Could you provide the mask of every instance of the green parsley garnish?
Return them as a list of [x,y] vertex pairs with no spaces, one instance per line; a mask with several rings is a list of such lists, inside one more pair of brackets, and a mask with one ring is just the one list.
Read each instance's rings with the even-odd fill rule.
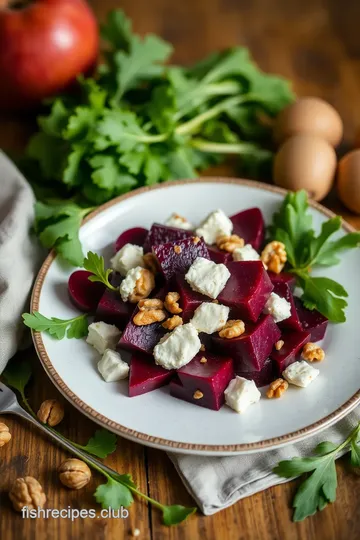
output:
[[35,331],[42,332],[46,332],[57,339],[62,340],[65,336],[70,339],[73,338],[80,339],[87,335],[88,331],[88,319],[86,314],[80,315],[71,319],[66,320],[53,317],[51,318],[47,318],[35,310],[32,314],[28,313],[23,313],[22,315],[24,324]]
[[99,282],[104,284],[108,288],[114,291],[119,290],[111,284],[109,280],[110,275],[114,271],[111,269],[105,269],[104,258],[93,252],[89,251],[84,261],[83,265],[85,269],[93,274],[88,279],[93,282]]

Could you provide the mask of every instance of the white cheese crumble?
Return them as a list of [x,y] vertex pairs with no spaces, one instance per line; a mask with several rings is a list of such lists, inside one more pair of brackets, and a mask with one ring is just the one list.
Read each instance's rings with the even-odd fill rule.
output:
[[266,314],[271,314],[277,324],[278,323],[290,317],[291,313],[291,305],[286,299],[281,297],[275,293],[271,293],[270,296],[265,305],[264,312]]
[[100,354],[104,353],[106,349],[115,349],[121,336],[121,332],[119,330],[115,325],[111,325],[101,321],[95,322],[89,325],[88,330],[88,334],[86,342],[94,347]]
[[190,267],[185,277],[186,280],[192,289],[213,299],[216,299],[217,297],[224,288],[230,276],[230,272],[224,264],[218,264],[199,256]]
[[306,387],[318,376],[320,372],[318,369],[314,368],[305,361],[296,361],[288,366],[282,373],[283,377],[290,383],[294,385],[302,387]]
[[131,295],[135,288],[137,280],[141,277],[142,272],[143,268],[139,266],[129,270],[126,275],[120,286],[120,293],[121,297],[124,302],[128,301],[129,296]]
[[98,370],[101,375],[106,382],[115,382],[127,378],[129,374],[129,367],[127,363],[123,361],[119,353],[114,351],[110,349],[106,349],[101,359],[98,363]]
[[247,244],[242,247],[236,248],[233,253],[233,259],[236,261],[253,261],[260,260],[260,256],[258,252],[250,245],[252,244]]
[[165,225],[169,226],[170,227],[174,227],[186,230],[192,230],[193,226],[187,219],[180,215],[176,213],[174,213],[165,221]]
[[204,302],[195,310],[194,315],[191,321],[190,321],[197,330],[199,332],[203,332],[207,334],[212,334],[220,330],[226,324],[229,314],[230,308],[221,304],[211,303]]
[[260,401],[261,393],[257,388],[253,380],[248,380],[237,375],[235,378],[231,380],[225,391],[225,400],[226,404],[237,412],[240,413],[244,412],[250,405]]
[[143,261],[143,248],[137,245],[126,243],[114,256],[110,262],[113,269],[118,272],[123,276],[125,276],[129,270],[139,266],[144,266]]
[[196,328],[190,323],[178,327],[169,334],[163,337],[155,347],[153,352],[156,364],[161,366],[166,369],[178,369],[190,362],[199,351],[201,347],[201,343]]
[[221,209],[219,209],[209,214],[196,230],[196,235],[203,237],[205,242],[210,245],[215,244],[218,236],[223,235],[227,236],[231,235],[233,229],[233,225],[231,221]]

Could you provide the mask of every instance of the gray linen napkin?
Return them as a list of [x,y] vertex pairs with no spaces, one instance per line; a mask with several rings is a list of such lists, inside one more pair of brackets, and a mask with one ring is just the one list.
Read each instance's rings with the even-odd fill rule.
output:
[[[29,294],[37,268],[44,253],[29,233],[33,218],[33,210],[34,198],[31,190],[25,179],[0,150],[0,374],[19,345],[22,332],[21,313],[28,308],[27,303]],[[287,481],[273,474],[272,469],[280,460],[309,454],[319,441],[330,440],[335,443],[341,442],[360,419],[360,407],[339,423],[323,432],[302,442],[272,451],[241,456],[221,457],[201,457],[171,453],[169,455],[185,485],[205,515],[210,515],[233,504],[240,499],[277,484]]]
[[33,206],[35,201],[31,188],[22,175],[0,149],[0,374],[5,367],[7,362],[15,353],[21,342],[24,328],[21,321],[21,314],[25,309],[32,284],[41,259],[42,251],[38,244],[29,234],[34,215]]

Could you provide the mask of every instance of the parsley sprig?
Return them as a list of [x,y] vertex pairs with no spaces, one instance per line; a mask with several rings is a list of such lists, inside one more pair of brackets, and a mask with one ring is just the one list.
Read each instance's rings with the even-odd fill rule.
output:
[[46,332],[58,340],[62,340],[65,336],[70,339],[73,338],[79,339],[87,335],[88,331],[88,318],[86,314],[80,315],[70,319],[48,318],[35,310],[32,314],[28,313],[23,313],[22,315],[24,324],[35,331]]
[[[148,496],[140,491],[129,474],[109,473],[107,469],[103,468],[101,464],[97,464],[80,454],[81,459],[85,461],[89,466],[97,471],[106,478],[106,483],[99,485],[94,494],[95,499],[105,509],[111,508],[115,510],[119,509],[121,506],[128,507],[134,502],[133,494],[145,500],[161,511],[163,516],[163,523],[168,526],[177,524],[183,521],[196,512],[196,507],[185,507],[181,505],[164,505]],[[34,419],[38,420],[25,395],[25,389],[31,377],[32,373],[30,364],[26,361],[20,362],[10,362],[2,375],[6,384],[18,391],[25,406]],[[105,429],[97,430],[94,435],[85,446],[70,441],[61,434],[47,425],[43,425],[49,432],[54,431],[64,440],[71,443],[73,446],[97,457],[104,458],[115,451],[116,447],[116,436]]]
[[114,271],[111,269],[105,269],[105,265],[104,258],[93,252],[89,251],[84,261],[83,266],[87,271],[92,272],[93,275],[89,276],[89,280],[93,282],[99,282],[104,284],[108,288],[114,291],[119,290],[111,284],[109,280],[110,275]]
[[285,478],[294,478],[301,475],[311,473],[301,484],[298,489],[293,501],[293,506],[295,509],[293,517],[294,521],[300,521],[324,509],[328,503],[334,502],[336,498],[337,478],[335,465],[335,461],[340,452],[347,448],[351,453],[351,465],[356,468],[360,468],[360,442],[359,438],[360,430],[360,422],[353,430],[344,442],[337,446],[333,443],[328,441],[321,442],[314,450],[316,457],[296,458],[289,460],[281,461],[274,469],[274,473]]
[[312,226],[312,217],[309,211],[308,199],[306,191],[299,191],[287,194],[278,212],[275,213],[269,231],[271,238],[283,242],[286,248],[289,266],[289,271],[296,275],[298,284],[303,289],[302,300],[305,306],[311,310],[316,309],[333,322],[342,322],[346,320],[345,313],[347,292],[342,285],[329,278],[311,276],[311,269],[318,267],[326,267],[340,263],[340,256],[345,250],[360,247],[360,232],[352,232],[334,240],[329,240],[341,227],[341,219],[338,215],[324,222],[318,236]]

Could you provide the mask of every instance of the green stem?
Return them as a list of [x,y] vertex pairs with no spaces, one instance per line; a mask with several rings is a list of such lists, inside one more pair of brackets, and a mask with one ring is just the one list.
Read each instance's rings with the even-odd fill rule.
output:
[[24,393],[24,391],[20,391],[20,393],[23,403],[25,406],[25,407],[31,416],[37,420],[38,420],[36,415],[32,408],[31,407]]
[[250,153],[257,149],[256,145],[249,143],[218,143],[205,140],[200,138],[198,139],[194,139],[190,142],[191,146],[204,152],[216,153],[227,154],[233,154]]

